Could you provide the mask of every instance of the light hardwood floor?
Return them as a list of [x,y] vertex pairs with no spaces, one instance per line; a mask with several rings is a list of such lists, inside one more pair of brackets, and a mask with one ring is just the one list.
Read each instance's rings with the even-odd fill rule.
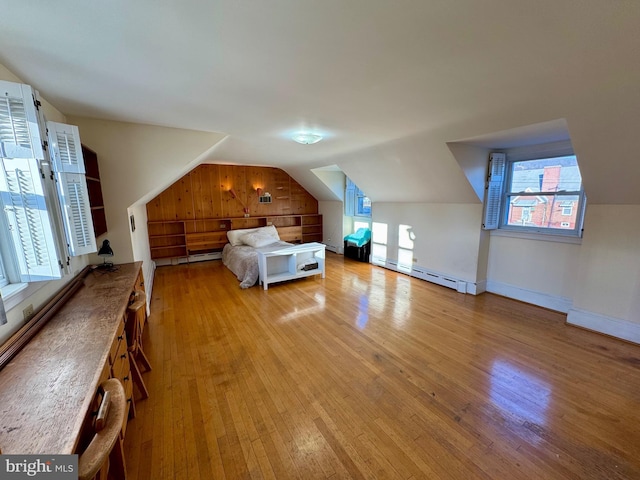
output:
[[218,261],[157,269],[144,347],[154,370],[144,374],[151,398],[137,403],[137,417],[129,423],[125,445],[130,479],[354,478],[453,479],[599,479],[640,478],[640,347],[565,325],[564,315],[489,294],[475,297],[328,253],[326,279],[315,278],[242,291],[232,274]]

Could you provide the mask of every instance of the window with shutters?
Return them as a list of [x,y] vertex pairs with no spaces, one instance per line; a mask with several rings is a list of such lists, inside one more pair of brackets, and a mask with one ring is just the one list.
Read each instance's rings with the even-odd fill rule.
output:
[[95,235],[93,229],[85,170],[78,128],[74,126],[53,122],[47,122],[47,127],[49,134],[49,144],[57,186],[69,250],[71,256],[76,256],[96,251]]
[[77,127],[50,123],[49,149],[45,148],[43,128],[44,120],[37,108],[37,93],[27,85],[0,81],[0,287],[10,287],[14,284],[22,284],[61,278],[69,256],[84,254],[96,250],[91,221],[84,170]]
[[567,152],[567,148],[562,148],[555,156],[552,151],[546,155],[533,158],[522,149],[504,153],[494,153],[490,155],[489,172],[485,195],[484,228],[518,231],[531,233],[581,236],[585,199],[580,172],[576,156]]
[[346,181],[345,198],[345,215],[348,216],[371,217],[371,201],[367,195],[350,179],[347,177]]

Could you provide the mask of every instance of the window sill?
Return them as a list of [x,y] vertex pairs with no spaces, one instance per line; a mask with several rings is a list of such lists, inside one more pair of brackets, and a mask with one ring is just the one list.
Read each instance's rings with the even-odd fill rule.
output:
[[579,246],[582,242],[582,238],[573,236],[552,234],[526,232],[503,229],[497,229],[495,230],[491,230],[491,236],[515,238],[539,241],[543,241],[559,243],[578,244]]
[[46,282],[39,282],[35,283],[16,283],[7,285],[1,288],[2,297],[6,311],[10,310],[18,305],[43,287]]

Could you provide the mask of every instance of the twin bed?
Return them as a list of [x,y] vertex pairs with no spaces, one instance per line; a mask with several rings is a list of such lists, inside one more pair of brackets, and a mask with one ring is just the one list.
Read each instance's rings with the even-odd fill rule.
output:
[[294,246],[293,244],[280,240],[276,227],[272,226],[258,228],[231,230],[227,232],[227,237],[229,241],[223,248],[222,257],[223,264],[232,271],[240,282],[240,288],[246,289],[253,286],[259,281],[258,250],[267,253]]

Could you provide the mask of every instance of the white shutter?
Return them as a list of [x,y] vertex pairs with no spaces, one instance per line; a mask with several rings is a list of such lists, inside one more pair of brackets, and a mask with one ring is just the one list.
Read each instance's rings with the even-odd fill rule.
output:
[[47,122],[50,150],[56,175],[58,191],[69,248],[70,256],[77,256],[97,251],[93,227],[85,173],[85,169],[78,127],[54,122]]
[[[4,285],[8,284],[8,280],[6,275],[5,273],[4,266],[2,262],[2,258],[0,255],[0,287],[4,286]],[[1,315],[1,310],[0,312]],[[1,309],[1,305],[0,308]]]
[[85,173],[85,169],[80,142],[79,131],[77,126],[48,121],[47,126],[49,138],[49,143],[50,153],[52,157],[55,171],[69,173]]
[[345,198],[344,202],[345,210],[345,216],[355,216],[356,198],[356,185],[347,177],[346,181]]
[[30,86],[11,82],[0,81],[0,158],[35,158],[40,160],[44,158],[38,124],[38,115],[34,104],[35,100],[34,93]]
[[502,195],[505,177],[506,161],[506,155],[503,153],[490,153],[489,173],[485,190],[483,220],[483,229],[488,230],[497,229],[499,226]]
[[11,159],[3,158],[0,179],[0,194],[6,215],[16,255],[18,269],[22,282],[44,281],[61,278],[61,272],[57,257],[52,227],[47,209],[44,190],[37,160],[33,158],[25,159]]
[[86,179],[84,175],[75,173],[57,173],[57,177],[61,203],[63,210],[63,218],[69,244],[70,256],[76,256],[83,255],[97,251],[94,232],[92,222]]

